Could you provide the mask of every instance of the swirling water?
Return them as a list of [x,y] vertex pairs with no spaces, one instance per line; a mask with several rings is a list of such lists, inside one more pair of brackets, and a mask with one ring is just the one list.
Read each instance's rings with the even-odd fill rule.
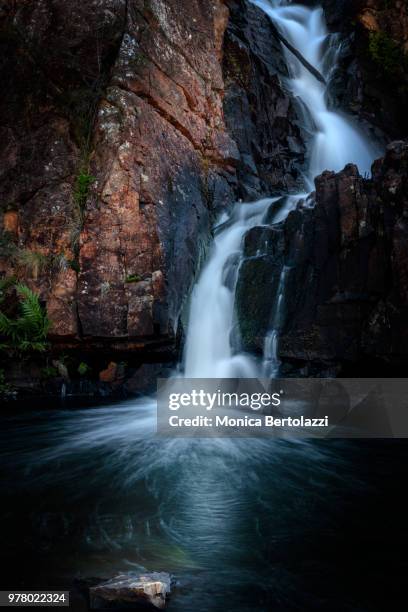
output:
[[384,610],[391,587],[395,598],[406,534],[404,506],[400,502],[398,483],[403,482],[408,455],[407,445],[384,441],[352,443],[329,441],[319,443],[236,439],[155,439],[154,434],[155,402],[143,400],[91,410],[53,411],[16,415],[2,422],[1,445],[2,519],[0,523],[2,564],[1,587],[42,588],[71,588],[74,578],[98,576],[107,578],[116,572],[142,569],[170,571],[178,581],[168,608],[178,612],[239,611]]
[[[177,611],[216,611],[367,610],[384,608],[383,590],[393,585],[401,566],[391,541],[403,534],[403,520],[396,511],[388,528],[378,528],[377,521],[388,516],[388,503],[397,507],[396,483],[401,479],[407,449],[402,445],[382,443],[299,442],[233,439],[155,439],[155,399],[144,399],[91,410],[40,411],[4,417],[1,435],[2,521],[3,586],[69,586],[75,576],[109,576],[118,571],[142,568],[172,572],[179,582],[168,608]],[[246,355],[234,354],[230,339],[233,324],[234,274],[244,232],[261,221],[274,200],[268,197],[254,204],[237,204],[229,217],[220,220],[211,254],[193,293],[184,364],[186,376],[253,376],[259,372],[259,365]],[[366,172],[375,153],[349,119],[327,109],[323,87],[289,52],[285,51],[291,75],[288,87],[303,101],[316,126],[308,180],[324,168],[340,169],[345,162],[354,161]],[[254,0],[309,62],[326,75],[327,36],[321,10]],[[284,208],[277,210],[275,222],[283,219],[300,195],[290,195]]]

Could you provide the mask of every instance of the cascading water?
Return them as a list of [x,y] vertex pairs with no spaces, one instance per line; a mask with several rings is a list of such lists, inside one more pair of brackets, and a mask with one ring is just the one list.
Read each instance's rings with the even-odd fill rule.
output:
[[[397,496],[407,459],[400,445],[346,446],[331,439],[330,444],[266,439],[190,438],[155,438],[156,401],[147,398],[92,410],[59,410],[3,414],[0,432],[2,498],[0,524],[3,559],[3,589],[18,581],[19,588],[57,588],[69,590],[85,576],[109,577],[123,571],[169,570],[178,580],[169,603],[168,612],[200,612],[270,610],[285,612],[292,610],[370,610],[387,608],[390,591],[405,578],[396,558],[395,544],[405,533],[406,518],[401,498]],[[234,322],[234,291],[243,235],[252,227],[263,223],[264,214],[275,201],[271,197],[251,204],[238,204],[217,228],[213,248],[193,293],[185,358],[185,374],[190,377],[257,376],[258,365],[246,355],[234,355],[230,338]],[[292,78],[288,83],[294,94],[301,97],[316,125],[316,136],[312,145],[309,179],[325,167],[337,170],[353,160],[366,172],[374,155],[348,119],[326,109],[324,87],[286,50]],[[269,15],[289,41],[326,75],[324,52],[326,35],[321,10],[253,1]],[[285,268],[281,275],[277,304],[271,304],[271,332],[265,342],[266,377],[277,373],[276,344],[284,316],[286,276],[290,271]],[[298,201],[300,194],[278,199],[274,223],[281,222]],[[362,563],[367,577],[364,584]]]
[[[193,292],[190,310],[189,325],[185,353],[185,377],[190,378],[209,378],[213,377],[228,378],[249,378],[257,376],[256,362],[248,356],[241,354],[234,355],[230,337],[233,325],[234,297],[237,270],[241,256],[241,246],[243,235],[252,227],[261,224],[263,216],[271,204],[280,198],[267,198],[251,204],[237,204],[230,217],[222,224],[216,235],[209,259]],[[279,216],[284,219],[293,202],[289,198],[286,207],[280,211]]]
[[[271,304],[271,312],[275,312],[271,322],[271,330],[265,339],[264,360],[262,368],[248,355],[234,353],[231,340],[234,323],[234,300],[237,271],[242,254],[242,239],[249,229],[262,223],[263,216],[274,200],[264,199],[253,203],[237,204],[229,218],[225,220],[218,232],[208,260],[193,291],[185,353],[185,376],[189,378],[274,376],[278,370],[277,350],[279,329],[284,315],[281,304]],[[363,135],[353,123],[352,119],[328,108],[326,85],[320,80],[287,48],[283,48],[290,76],[285,85],[301,103],[310,122],[314,133],[309,152],[309,170],[305,179],[305,187],[312,190],[314,178],[325,170],[339,171],[348,163],[355,163],[363,174],[370,172],[372,162],[379,152]],[[339,45],[336,37],[329,35],[325,23],[322,9],[292,4],[279,0],[250,0],[270,17],[282,36],[299,52],[304,59],[328,81],[335,62]],[[273,223],[281,222],[305,194],[287,197],[286,206],[273,218]],[[281,278],[277,299],[284,303],[285,278]]]

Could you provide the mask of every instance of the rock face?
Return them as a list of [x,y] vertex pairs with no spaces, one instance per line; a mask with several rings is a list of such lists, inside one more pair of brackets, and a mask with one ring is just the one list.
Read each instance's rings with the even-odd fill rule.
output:
[[178,317],[209,233],[214,212],[232,202],[238,148],[225,130],[222,105],[223,83],[221,64],[223,34],[228,20],[228,9],[220,0],[183,2],[154,0],[100,0],[91,2],[44,0],[34,3],[1,2],[0,22],[2,51],[1,78],[6,94],[1,101],[1,224],[4,229],[1,242],[0,269],[4,275],[17,275],[40,293],[52,322],[54,342],[88,342],[95,338],[118,342],[125,347],[129,339],[143,339],[143,344],[174,337]]
[[354,375],[372,373],[376,364],[393,367],[394,373],[408,362],[408,333],[406,323],[408,315],[408,250],[406,237],[408,228],[408,142],[396,142],[389,146],[385,157],[374,163],[372,180],[363,179],[352,164],[339,173],[325,172],[316,179],[316,191],[311,202],[302,202],[295,211],[291,212],[285,222],[266,228],[254,228],[246,236],[245,249],[246,259],[242,265],[237,292],[237,309],[244,346],[250,351],[261,351],[265,334],[274,319],[273,305],[277,304],[279,280],[284,278],[284,316],[277,322],[280,330],[279,355],[285,364],[293,363],[298,367],[308,366],[307,372],[318,372],[330,368],[332,372],[347,372],[352,363]]
[[163,609],[170,591],[171,583],[171,578],[169,574],[153,572],[145,575],[138,575],[130,573],[122,574],[115,577],[109,581],[90,588],[90,605],[91,609],[131,608],[135,610],[141,609],[146,610]]
[[89,133],[98,91],[103,85],[121,42],[126,4],[124,0],[107,0],[85,3],[75,0],[69,3],[41,0],[35,3],[2,1],[0,14],[1,76],[4,92],[0,103],[1,123],[0,226],[3,230],[0,248],[0,271],[7,275],[15,274],[36,289],[47,303],[47,308],[54,327],[54,334],[64,337],[77,334],[76,294],[77,286],[75,243],[73,237],[78,229],[80,212],[76,195],[76,179]]
[[228,18],[228,9],[218,0],[209,3],[197,0],[187,5],[179,0],[164,2],[157,0],[147,3],[135,0],[129,3],[125,31],[106,93],[98,111],[90,170],[96,179],[87,202],[79,252],[78,312],[84,336],[161,338],[173,335],[183,303],[188,293],[200,255],[208,238],[213,212],[229,204],[233,199],[234,166],[238,153],[224,126],[222,106],[223,82],[220,63],[222,37]]
[[275,31],[268,17],[257,7],[243,0],[230,0],[228,4],[231,16],[225,38],[223,68],[225,84],[224,108],[227,127],[237,144],[241,155],[238,167],[239,195],[244,199],[259,199],[260,195],[299,191],[302,187],[301,170],[304,163],[306,133],[302,129],[298,109],[281,84],[281,79],[288,76],[280,42],[276,38]]
[[120,352],[120,360],[127,351],[145,356],[176,343],[180,314],[206,248],[215,216],[239,197],[254,199],[262,194],[299,188],[305,147],[295,107],[282,88],[278,77],[287,75],[281,48],[264,13],[245,0],[191,0],[94,0],[90,2],[41,0],[35,3],[4,0],[0,5],[1,77],[5,93],[1,101],[0,183],[1,207],[0,275],[17,277],[39,293],[52,323],[51,338],[57,350]]
[[406,138],[408,134],[408,120],[406,110],[408,103],[408,6],[405,0],[321,0],[330,29],[342,34],[338,68],[333,72],[330,86],[333,103],[358,115],[366,125],[377,126],[385,138]]

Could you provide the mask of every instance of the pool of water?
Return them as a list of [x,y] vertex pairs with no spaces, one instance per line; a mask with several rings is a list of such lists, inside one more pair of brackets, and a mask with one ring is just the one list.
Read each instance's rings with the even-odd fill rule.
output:
[[119,571],[146,569],[171,572],[177,582],[167,609],[175,611],[200,611],[385,610],[403,594],[406,566],[407,521],[403,490],[407,472],[408,444],[402,441],[282,441],[231,439],[158,439],[155,435],[155,405],[152,399],[84,410],[18,411],[2,418],[1,449],[1,554],[3,558],[2,588],[71,588],[76,579],[110,576]]

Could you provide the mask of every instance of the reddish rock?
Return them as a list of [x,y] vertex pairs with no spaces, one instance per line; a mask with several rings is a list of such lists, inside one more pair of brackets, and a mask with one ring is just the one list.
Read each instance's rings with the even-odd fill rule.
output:
[[[54,342],[94,337],[115,340],[174,337],[180,311],[193,279],[200,251],[208,239],[214,213],[232,202],[238,150],[225,129],[223,113],[223,79],[221,62],[224,32],[230,12],[221,0],[161,1],[94,0],[90,2],[53,0],[17,3],[10,0],[0,3],[0,49],[4,58],[0,71],[5,94],[0,103],[0,199],[5,212],[0,212],[0,224],[7,233],[0,246],[0,271],[6,275],[16,275],[40,294],[52,323],[51,336]],[[89,176],[89,191],[77,192],[80,175]],[[141,278],[139,283],[127,283],[130,277]]]
[[15,236],[15,238],[18,234],[18,213],[15,211],[5,211],[3,218],[3,227],[4,231]]
[[109,383],[114,383],[116,379],[118,370],[118,364],[114,362],[110,362],[107,368],[99,373],[99,378],[100,382]]
[[[234,176],[233,167],[238,153],[224,126],[222,103],[223,82],[220,63],[222,31],[226,24],[228,11],[218,0],[209,3],[195,0],[187,5],[177,0],[153,3],[148,7],[140,0],[130,5],[123,39],[104,101],[100,106],[96,124],[92,172],[96,178],[92,195],[87,204],[85,223],[81,237],[78,306],[83,334],[110,337],[173,336],[181,307],[191,284],[200,251],[200,243],[205,241],[211,223],[209,205],[219,207],[227,205],[233,198],[227,179]],[[132,275],[142,280],[136,284],[125,282]],[[210,180],[214,185],[211,197],[208,187]]]

